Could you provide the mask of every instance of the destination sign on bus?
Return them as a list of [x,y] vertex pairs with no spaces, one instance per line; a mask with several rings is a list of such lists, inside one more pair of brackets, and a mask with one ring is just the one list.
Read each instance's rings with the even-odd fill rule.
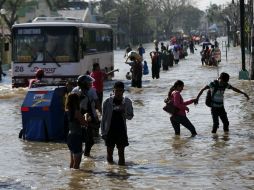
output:
[[28,28],[30,29],[26,28],[28,29],[22,28],[24,29],[18,29],[18,35],[24,35],[35,34],[39,35],[37,34],[41,34],[41,29],[40,28],[34,29]]

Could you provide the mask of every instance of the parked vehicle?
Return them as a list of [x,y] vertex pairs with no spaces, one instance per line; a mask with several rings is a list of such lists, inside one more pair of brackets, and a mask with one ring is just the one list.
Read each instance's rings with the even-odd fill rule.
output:
[[49,84],[54,85],[61,84],[67,81],[75,81],[78,76],[92,71],[92,65],[96,62],[100,64],[100,67],[108,72],[114,69],[113,46],[113,32],[111,26],[105,24],[85,23],[80,20],[72,18],[54,17],[39,17],[30,23],[15,24],[12,28],[12,87],[27,87],[29,79],[33,78],[37,69],[43,69],[45,74],[44,78]]

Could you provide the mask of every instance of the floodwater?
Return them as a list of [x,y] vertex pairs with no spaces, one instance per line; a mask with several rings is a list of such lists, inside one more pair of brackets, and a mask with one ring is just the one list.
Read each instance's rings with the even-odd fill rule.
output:
[[[133,119],[127,123],[128,127],[129,145],[126,149],[126,166],[110,165],[106,163],[106,148],[102,140],[98,138],[91,152],[92,158],[83,158],[80,171],[69,170],[69,153],[66,144],[56,143],[28,142],[17,138],[22,125],[20,108],[27,89],[11,89],[10,77],[5,78],[0,85],[0,108],[1,112],[0,127],[0,153],[0,189],[104,189],[143,189],[147,190],[158,189],[193,189],[197,190],[206,189],[254,189],[254,138],[253,81],[245,80],[237,80],[241,69],[240,60],[240,48],[230,48],[227,62],[225,56],[225,48],[222,49],[222,61],[218,68],[201,66],[199,51],[199,46],[197,51],[167,71],[161,71],[161,79],[153,80],[150,74],[143,77],[143,90],[130,88],[130,81],[125,80],[125,75],[130,67],[124,63],[123,50],[115,51],[115,67],[121,70],[115,74],[114,80],[105,83],[105,98],[112,92],[112,86],[116,79],[124,82],[126,86],[125,95],[133,100],[135,115]],[[198,134],[195,138],[191,138],[188,130],[181,126],[181,137],[175,137],[168,115],[162,110],[163,102],[171,85],[178,79],[183,80],[185,85],[182,95],[185,100],[195,97],[201,88],[212,80],[218,77],[218,73],[223,71],[231,74],[230,83],[234,86],[246,92],[251,96],[249,101],[242,95],[229,90],[225,94],[225,105],[230,122],[230,134],[224,135],[221,125],[216,135],[211,135],[212,122],[209,108],[204,105],[205,93],[201,96],[199,106],[189,105],[190,111],[187,115],[195,126]],[[144,44],[146,51],[145,57],[151,67],[148,53],[153,49],[153,44]],[[113,160],[117,163],[118,157],[115,151]],[[245,65],[250,66],[248,58]]]

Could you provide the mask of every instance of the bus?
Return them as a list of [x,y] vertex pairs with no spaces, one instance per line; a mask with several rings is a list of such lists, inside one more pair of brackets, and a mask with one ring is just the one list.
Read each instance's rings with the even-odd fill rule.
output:
[[45,76],[43,79],[48,85],[61,85],[67,82],[75,82],[78,76],[83,74],[87,74],[91,72],[93,63],[99,63],[101,69],[107,72],[114,70],[113,39],[113,31],[110,25],[105,24],[87,23],[75,18],[53,17],[38,17],[30,23],[13,24],[11,35],[12,33],[12,87],[27,87],[30,79],[35,78],[35,74],[38,69],[43,69]]

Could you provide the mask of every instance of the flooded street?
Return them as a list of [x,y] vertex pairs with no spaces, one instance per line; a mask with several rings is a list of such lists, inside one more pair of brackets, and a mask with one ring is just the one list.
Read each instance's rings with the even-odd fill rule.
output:
[[[161,71],[160,78],[153,80],[151,76],[151,67],[149,53],[153,48],[153,44],[144,44],[146,51],[145,58],[149,64],[150,74],[143,77],[143,90],[130,88],[130,81],[126,80],[125,75],[130,67],[124,63],[124,50],[115,50],[115,67],[121,71],[115,73],[115,79],[105,83],[104,97],[108,97],[112,90],[113,83],[117,80],[123,81],[126,86],[125,95],[132,99],[134,107],[134,118],[127,123],[129,140],[130,145],[126,149],[126,166],[110,165],[106,162],[106,148],[102,139],[98,138],[91,152],[92,158],[83,158],[80,171],[73,171],[69,169],[69,151],[66,144],[56,143],[26,142],[17,137],[22,126],[20,108],[27,89],[11,89],[11,81],[10,76],[4,78],[0,86],[0,108],[1,112],[0,127],[0,153],[0,164],[1,168],[0,179],[0,189],[97,189],[150,189],[173,189],[177,190],[188,189],[253,189],[254,181],[254,131],[254,112],[253,108],[254,82],[247,80],[237,80],[241,69],[241,54],[239,47],[230,47],[227,62],[225,55],[225,48],[222,49],[222,61],[218,67],[201,66],[199,50],[187,57],[168,71]],[[183,80],[185,84],[182,95],[185,100],[196,97],[200,89],[213,80],[217,78],[220,72],[227,72],[231,75],[230,84],[246,92],[250,97],[249,101],[242,95],[226,89],[225,96],[225,106],[230,123],[228,135],[224,135],[223,128],[221,123],[216,135],[211,135],[212,121],[209,108],[204,103],[206,93],[203,93],[197,106],[189,105],[190,111],[187,116],[196,128],[198,135],[194,138],[190,138],[190,132],[185,128],[181,126],[181,136],[176,138],[168,116],[162,109],[167,92],[176,80]],[[114,154],[114,162],[118,161],[117,150]],[[245,67],[249,68],[249,59],[247,59]]]

